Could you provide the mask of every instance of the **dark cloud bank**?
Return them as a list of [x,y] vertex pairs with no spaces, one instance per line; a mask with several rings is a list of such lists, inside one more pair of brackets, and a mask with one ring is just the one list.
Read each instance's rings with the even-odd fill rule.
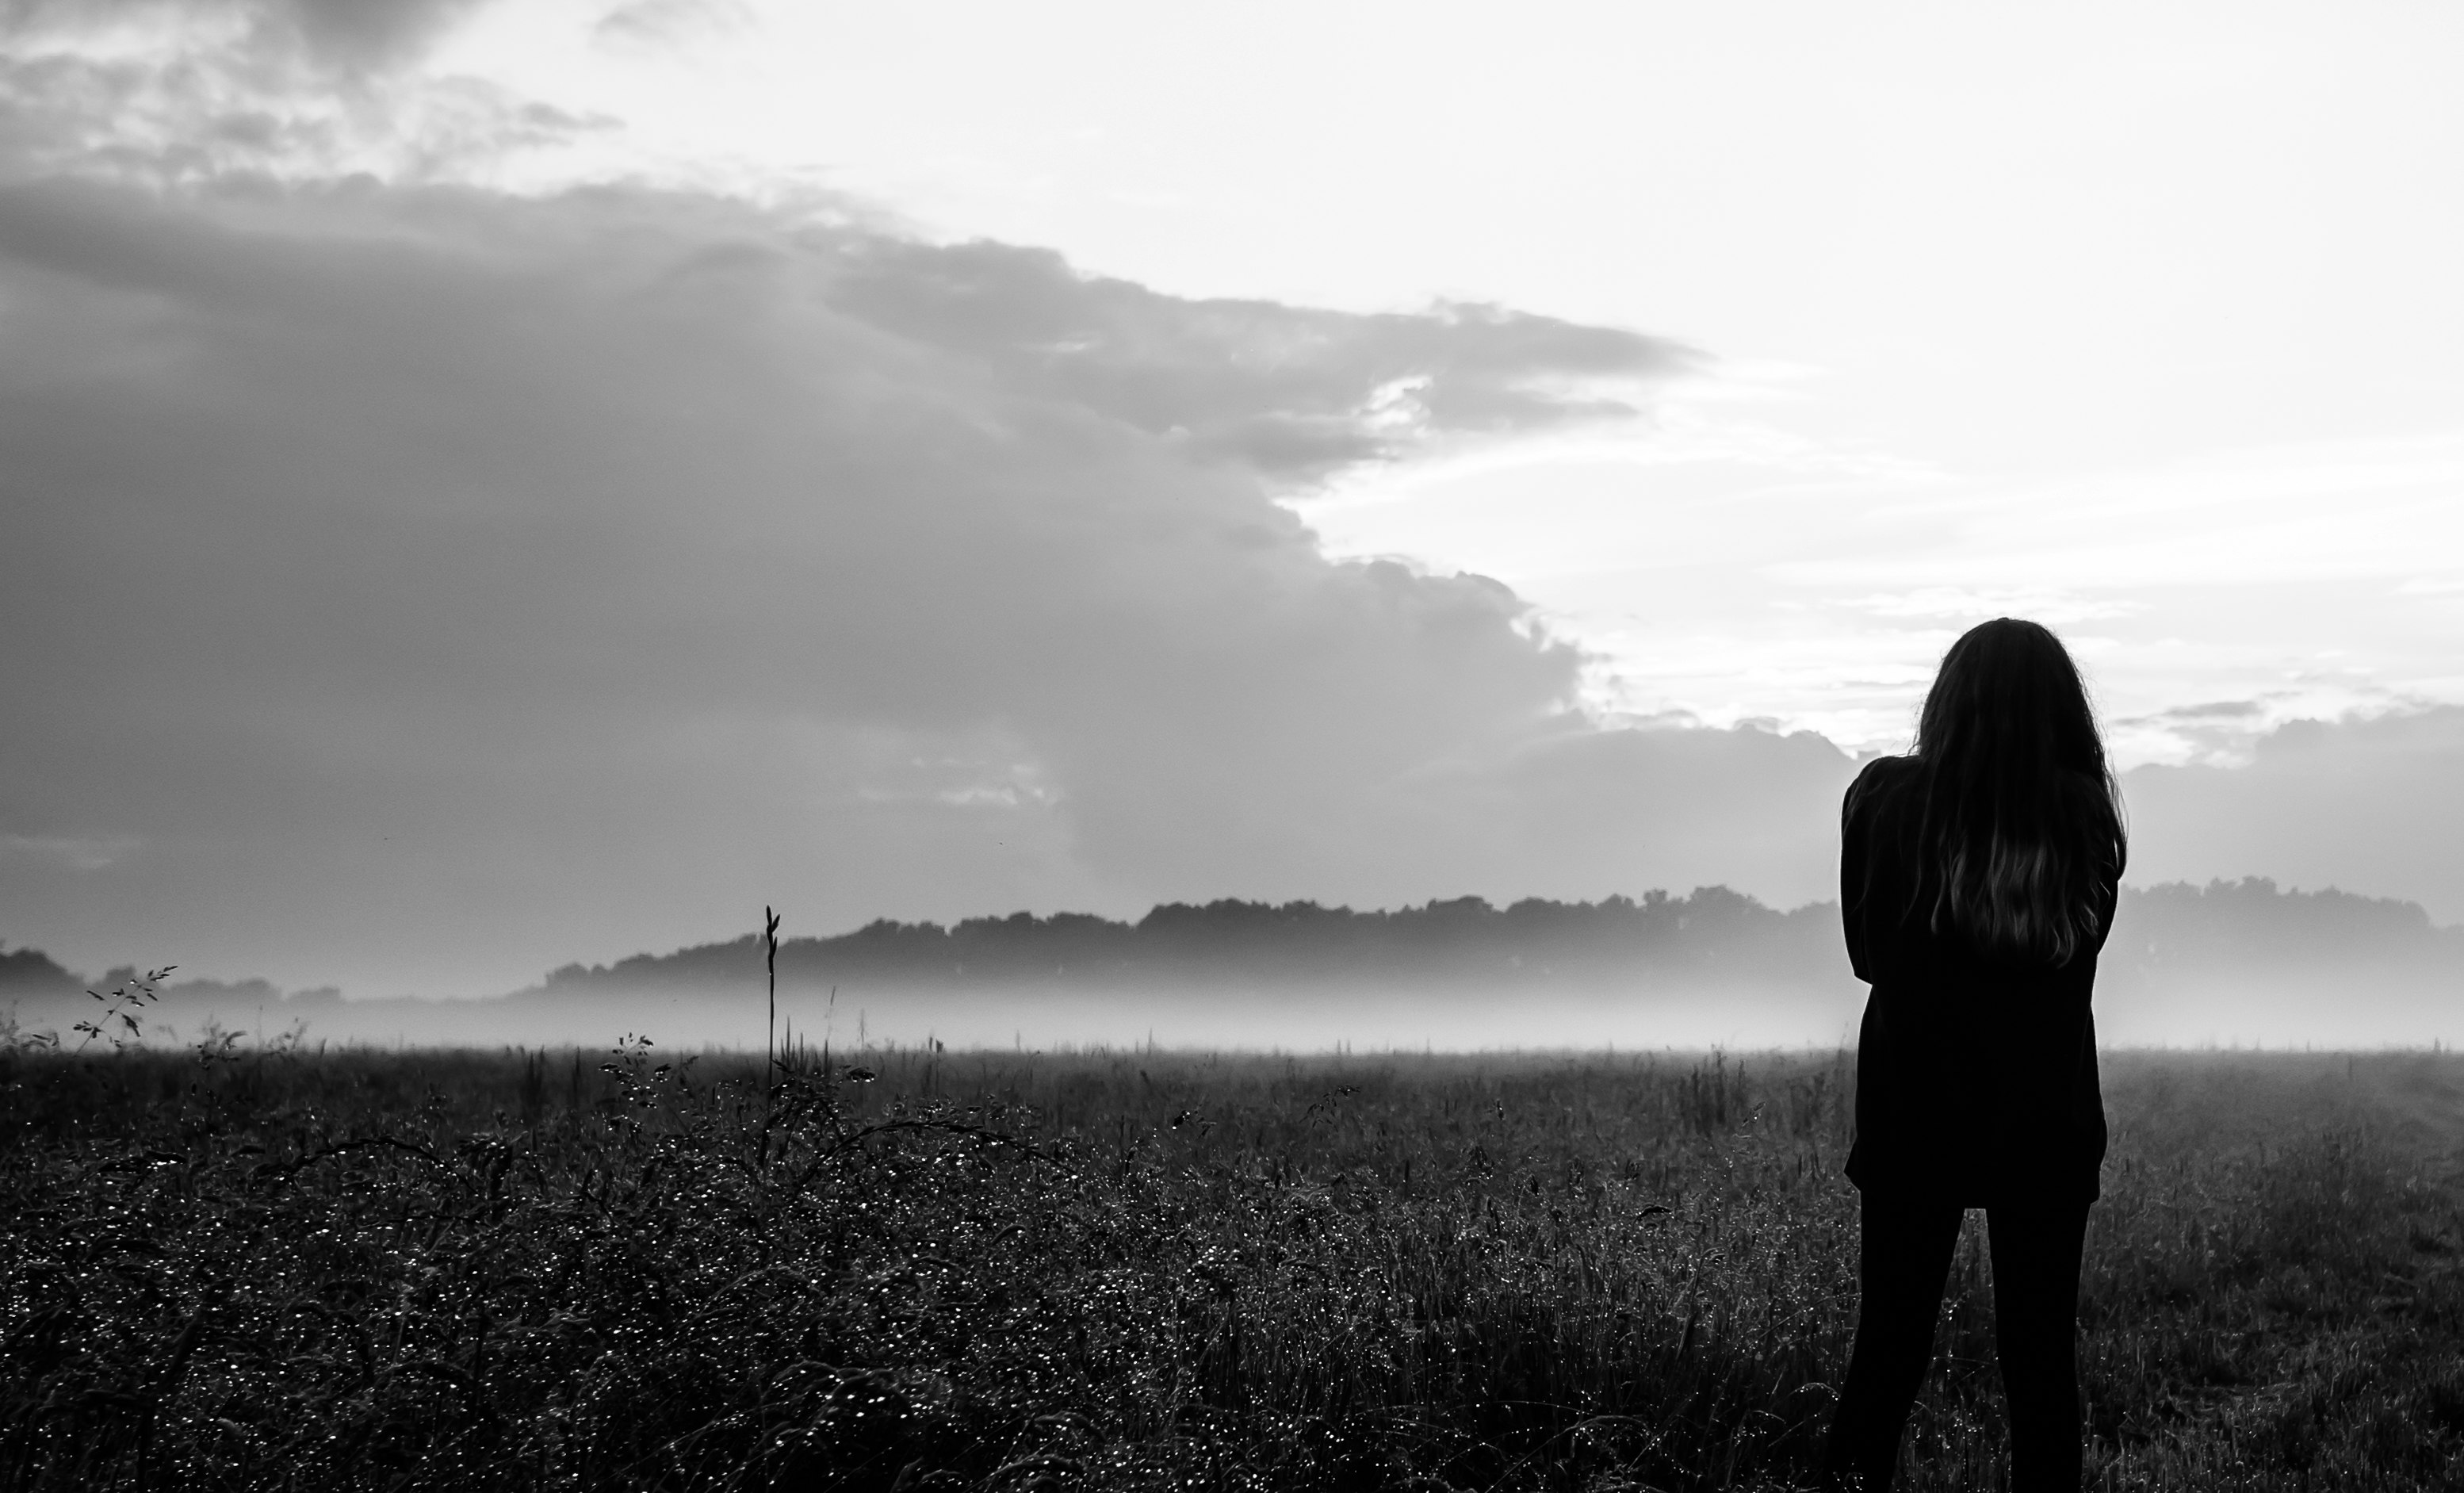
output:
[[[1584,382],[1655,375],[1679,355],[1650,339],[1475,306],[1381,318],[1174,298],[1075,273],[1050,253],[982,244],[939,247],[713,198],[617,189],[528,201],[465,190],[236,184],[173,194],[44,179],[0,187],[0,283],[13,353],[0,371],[0,465],[10,502],[7,690],[19,716],[0,787],[14,903],[79,944],[156,909],[155,937],[203,960],[277,944],[309,958],[372,948],[407,974],[453,983],[584,947],[683,937],[768,899],[832,920],[1240,894],[1381,902],[1471,891],[1595,895],[1683,873],[1768,885],[1793,819],[1826,817],[1846,759],[1815,738],[1598,734],[1573,708],[1577,659],[1493,581],[1327,560],[1279,497],[1343,467],[1441,439],[1532,430],[1602,412]],[[1753,779],[1762,806],[1746,820],[1690,826],[1666,811]]]
[[[1786,907],[1829,894],[1837,803],[1855,763],[1821,737],[1758,730],[1606,730],[1576,706],[1577,655],[1495,581],[1328,560],[1284,501],[1358,464],[1616,416],[1692,355],[1652,337],[1472,304],[1381,316],[1166,296],[1013,245],[923,243],[829,201],[780,207],[635,186],[523,197],[468,187],[251,173],[309,127],[278,111],[198,116],[151,178],[78,132],[162,80],[23,50],[8,58],[0,190],[0,895],[10,936],[93,965],[133,956],[375,995],[495,991],[561,960],[692,943],[777,902],[806,928],[1060,907],[1132,916],[1155,903],[1237,897],[1383,907],[1464,895],[1577,899],[1720,882]],[[2464,917],[2457,712],[2295,730],[2265,742],[2255,768],[2144,771],[2130,780],[2143,873],[2330,881]],[[348,94],[464,7],[257,6],[231,67]],[[62,25],[92,7],[17,4],[0,21]]]

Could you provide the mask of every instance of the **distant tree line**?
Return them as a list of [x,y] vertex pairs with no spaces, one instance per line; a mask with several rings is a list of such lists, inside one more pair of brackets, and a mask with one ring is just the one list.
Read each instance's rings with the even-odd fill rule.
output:
[[[784,942],[778,960],[781,982],[803,985],[1037,985],[1077,987],[1235,980],[1245,983],[1510,985],[1651,976],[1821,984],[1849,978],[1834,902],[1781,911],[1721,886],[1680,896],[1661,891],[1591,903],[1527,899],[1501,908],[1472,896],[1385,911],[1231,900],[1160,905],[1133,923],[1074,913],[972,918],[950,925],[879,920],[847,934]],[[2181,971],[2356,961],[2464,970],[2464,928],[2435,928],[2418,904],[2335,891],[2284,891],[2265,878],[2126,889],[2104,967],[2126,977],[2154,978]],[[742,980],[759,962],[759,938],[747,937],[600,966],[568,965],[549,975],[545,989],[697,988]]]
[[67,970],[40,950],[31,948],[8,949],[0,946],[0,993],[14,996],[37,996],[78,993],[83,987],[82,977]]
[[[784,941],[778,959],[781,985],[850,988],[1017,986],[1096,989],[1206,983],[1498,987],[1651,977],[1798,984],[1849,980],[1834,903],[1781,911],[1721,886],[1676,896],[1661,890],[1588,903],[1527,899],[1501,907],[1472,896],[1387,911],[1235,900],[1160,905],[1133,922],[1070,912],[968,918],[950,925],[880,919],[847,933]],[[2263,877],[2127,889],[2102,968],[2112,978],[2160,982],[2172,976],[2323,964],[2365,965],[2464,977],[2464,927],[2435,927],[2418,904],[2337,891],[2286,891]],[[552,972],[534,994],[739,986],[762,968],[760,939],[752,933],[733,940]],[[47,999],[109,988],[136,974],[121,967],[91,982],[34,948],[0,949],[0,999]],[[331,988],[284,995],[267,981],[184,980],[164,987],[165,1002],[294,1004],[340,999]]]
[[2255,877],[2206,884],[2173,883],[2126,891],[2105,959],[2143,965],[2297,962],[2362,958],[2406,962],[2464,960],[2464,926],[2435,927],[2418,903],[2357,895],[2331,888],[2315,891],[2280,890],[2271,879]]
[[[138,980],[141,972],[134,966],[113,966],[97,980],[69,970],[42,951],[31,948],[0,949],[0,1000],[80,997],[90,990],[107,992]],[[334,986],[286,993],[263,977],[231,981],[192,978],[162,984],[157,993],[162,999],[182,1001],[210,1000],[226,1007],[259,1004],[340,1001],[341,993]]]
[[[1821,904],[1784,913],[1725,888],[1712,887],[1680,897],[1658,891],[1585,904],[1526,899],[1502,908],[1473,896],[1390,911],[1359,911],[1301,901],[1274,904],[1235,900],[1160,905],[1133,923],[1077,913],[970,918],[952,925],[878,920],[849,933],[782,942],[778,962],[781,984],[1047,985],[1072,987],[1236,979],[1244,983],[1517,982],[1596,976],[1640,965],[1785,978],[1844,975],[1835,909]],[[740,939],[592,967],[570,964],[551,974],[545,987],[698,987],[742,980],[748,957],[759,962],[759,939]]]

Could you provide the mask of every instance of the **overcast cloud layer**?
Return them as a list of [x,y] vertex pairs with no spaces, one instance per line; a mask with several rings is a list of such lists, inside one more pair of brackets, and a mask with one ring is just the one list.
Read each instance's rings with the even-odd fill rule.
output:
[[[325,80],[297,117],[202,109],[162,71],[19,55],[9,63],[10,167],[0,197],[0,681],[11,721],[0,757],[0,934],[88,967],[134,959],[374,994],[502,991],[555,964],[724,936],[778,903],[795,932],[1027,908],[1134,912],[1155,901],[1235,895],[1381,905],[1445,895],[1588,897],[1724,882],[1786,906],[1829,894],[1847,754],[1808,733],[1606,728],[1580,707],[1580,656],[1495,581],[1329,558],[1284,501],[1368,464],[1637,416],[1654,384],[1700,356],[1652,337],[1472,304],[1385,317],[1163,296],[1016,245],[925,243],[833,200],[771,203],[636,184],[522,197],[409,170],[389,179],[269,167],[350,143],[347,100],[419,37],[346,6],[193,10],[262,88]],[[2444,716],[2283,733],[2251,768],[2134,774],[2143,872],[2327,879],[2464,916],[2464,879],[2450,856],[2464,731]],[[142,94],[187,123],[177,149],[110,133],[95,112]],[[511,129],[565,127],[484,99],[474,110]],[[77,7],[17,7],[20,24],[58,29]]]

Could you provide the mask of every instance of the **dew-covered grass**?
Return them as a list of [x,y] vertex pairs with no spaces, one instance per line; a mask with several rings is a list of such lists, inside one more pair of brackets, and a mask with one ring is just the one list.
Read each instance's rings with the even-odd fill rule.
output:
[[[1855,1194],[1842,1179],[1854,1059],[1845,1053],[1269,1057],[1168,1053],[799,1052],[765,1089],[759,1057],[623,1052],[257,1052],[219,1051],[0,1055],[0,1482],[8,1487],[1774,1488],[1806,1485],[1854,1325]],[[2115,1054],[2104,1061],[2115,1144],[2090,1234],[2081,1329],[2092,1485],[2120,1488],[2464,1488],[2464,1230],[2457,1192],[2464,1064],[2452,1055]],[[1940,1363],[1912,1426],[1903,1487],[1995,1487],[2004,1448],[1980,1216],[1971,1216],[1943,1312]]]

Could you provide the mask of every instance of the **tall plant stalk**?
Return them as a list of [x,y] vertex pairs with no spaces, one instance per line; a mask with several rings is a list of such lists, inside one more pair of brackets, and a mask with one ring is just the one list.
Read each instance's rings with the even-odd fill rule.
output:
[[781,916],[765,904],[765,933],[768,982],[768,1021],[765,1039],[765,1095],[776,1080],[777,1055],[776,1030],[777,1026],[776,992],[777,976],[776,965],[779,945],[778,933]]

